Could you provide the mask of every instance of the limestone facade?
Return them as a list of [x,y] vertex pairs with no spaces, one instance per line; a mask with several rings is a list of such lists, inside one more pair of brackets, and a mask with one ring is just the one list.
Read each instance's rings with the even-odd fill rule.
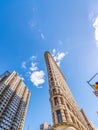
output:
[[60,69],[56,63],[52,56],[49,52],[45,52],[45,59],[47,68],[48,76],[49,86],[50,100],[52,112],[53,126],[53,130],[95,130],[95,128],[89,122],[89,125],[83,114],[80,110],[70,90],[68,86],[65,78]]
[[40,125],[40,130],[52,130],[51,124],[50,126],[47,122],[44,123]]

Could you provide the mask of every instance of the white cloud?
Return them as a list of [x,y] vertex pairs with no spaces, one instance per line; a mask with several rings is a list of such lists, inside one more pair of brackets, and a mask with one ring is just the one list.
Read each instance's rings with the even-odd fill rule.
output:
[[33,29],[35,29],[37,27],[37,23],[36,14],[37,8],[33,7],[32,10],[33,17],[32,18],[29,23],[30,27]]
[[32,73],[33,72],[29,71],[25,73],[27,74],[26,75],[27,77],[31,75]]
[[98,46],[98,8],[97,10],[98,7],[96,6],[94,6],[94,7],[91,12],[90,11],[88,18],[89,16],[89,19],[92,23],[92,25],[94,29],[94,33],[96,44],[97,48]]
[[52,55],[54,58],[58,65],[59,67],[61,63],[61,62],[63,59],[68,53],[69,52],[63,53],[65,52],[57,52],[56,54],[56,49],[53,49]]
[[22,63],[22,68],[26,69],[26,62],[24,60]]
[[22,78],[23,82],[25,80],[23,76],[21,75],[23,74],[19,74],[21,80]]
[[34,71],[38,70],[37,63],[33,63],[32,61],[31,66],[29,69],[32,71]]
[[59,67],[61,62],[59,60],[58,62],[57,60],[57,64]]
[[89,13],[88,17],[90,21],[94,22],[92,21],[94,21],[95,13],[93,10],[91,13]]
[[45,35],[43,33],[39,28],[38,31],[39,32],[42,39],[44,40],[45,39]]
[[45,38],[45,36],[43,32],[39,29],[38,28],[37,22],[33,20],[28,24],[30,24],[30,28],[31,27],[33,31],[39,33],[37,34],[41,36],[40,37],[44,40]]
[[[23,62],[22,64],[22,68],[26,68],[26,75],[25,73],[26,78],[30,80],[33,84],[39,88],[43,88],[43,87],[39,85],[41,85],[45,82],[44,77],[45,79],[45,75],[44,71],[39,69],[38,67],[38,63],[36,61],[37,57],[33,55],[33,57],[32,55],[29,59],[28,57],[28,60]],[[24,80],[22,76],[20,77]]]
[[36,59],[38,57],[34,56],[29,57],[32,59]]
[[54,56],[56,52],[56,49],[53,49],[53,54],[52,55]]
[[45,37],[43,33],[41,32],[40,34],[42,39],[45,39]]
[[61,52],[63,53],[58,53],[57,55],[57,59],[60,61],[61,60],[65,57],[65,53]]
[[95,37],[97,48],[98,46],[98,15],[95,19],[95,20],[93,24],[93,26],[95,30]]
[[36,86],[38,86],[44,83],[45,82],[44,78],[45,74],[44,71],[40,70],[41,71],[36,71],[31,74],[30,79],[32,83]]

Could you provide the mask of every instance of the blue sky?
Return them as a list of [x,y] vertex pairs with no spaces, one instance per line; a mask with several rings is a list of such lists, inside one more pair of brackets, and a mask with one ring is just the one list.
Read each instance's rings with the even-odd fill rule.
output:
[[[51,114],[51,109],[49,101],[49,90],[47,77],[47,73],[44,58],[44,52],[47,50],[51,52],[55,58],[67,80],[67,82],[80,108],[83,108],[87,116],[92,122],[96,128],[98,130],[98,116],[95,111],[98,111],[98,99],[93,93],[93,89],[86,83],[94,74],[98,72],[98,0],[63,0],[19,0],[15,1],[11,0],[7,0],[3,1],[0,1],[0,66],[0,75],[6,70],[12,71],[16,70],[24,79],[25,84],[27,85],[31,92],[31,96],[28,109],[24,127],[24,130],[27,130],[29,124],[30,130],[38,130],[41,123],[45,122],[52,123]],[[96,80],[98,81],[98,76]]]

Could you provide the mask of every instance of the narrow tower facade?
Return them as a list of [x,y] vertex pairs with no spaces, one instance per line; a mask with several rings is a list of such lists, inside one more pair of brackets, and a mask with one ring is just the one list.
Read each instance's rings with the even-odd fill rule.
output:
[[92,126],[90,122],[89,123],[86,121],[84,116],[80,110],[69,88],[66,82],[66,80],[60,69],[53,58],[49,52],[45,52],[45,59],[47,68],[48,76],[49,85],[50,99],[51,106],[52,112],[53,126],[53,130],[95,130],[93,126]]
[[21,130],[23,129],[24,121],[26,113],[27,108],[30,95],[30,93],[28,89],[20,77],[15,71],[11,73],[7,71],[8,72],[6,72],[2,75],[0,77],[0,130]]

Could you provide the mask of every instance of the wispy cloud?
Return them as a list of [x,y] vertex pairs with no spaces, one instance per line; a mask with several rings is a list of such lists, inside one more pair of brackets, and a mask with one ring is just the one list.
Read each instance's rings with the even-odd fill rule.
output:
[[22,80],[24,81],[25,80],[23,76],[21,74],[19,75]]
[[22,63],[22,68],[26,69],[26,62],[24,60]]
[[88,16],[89,19],[91,23],[93,28],[94,28],[94,33],[96,44],[97,48],[98,46],[98,8],[97,4],[93,4],[95,5],[92,5],[92,7],[91,11]]
[[30,57],[30,60],[33,60],[37,58],[37,57],[33,55],[33,56]]
[[58,40],[59,45],[62,45],[63,43],[63,41],[62,40]]
[[[89,8],[89,15],[88,16],[89,20],[93,22],[95,18],[98,14],[98,3],[97,0],[94,4],[93,2]],[[97,2],[97,3],[96,4],[96,2]]]
[[98,46],[98,16],[97,16],[94,21],[93,24],[93,26],[95,30],[95,37],[97,48]]
[[36,71],[31,74],[30,79],[32,83],[36,86],[38,86],[44,83],[45,82],[44,78],[45,74],[44,71],[40,70],[41,71]]
[[39,32],[42,39],[44,40],[45,39],[45,35],[43,33],[39,28],[38,31]]
[[61,63],[61,62],[63,59],[68,53],[68,52],[63,53],[65,52],[57,52],[56,54],[56,49],[53,49],[52,54],[52,55],[57,63],[59,67]]
[[53,49],[52,53],[53,57],[56,53],[56,49]]
[[91,13],[89,13],[88,17],[91,22],[94,22],[95,16],[96,18],[96,14],[93,10]]
[[23,60],[21,67],[22,65],[22,68],[26,69],[28,67],[26,66],[29,62],[30,63],[38,57],[34,56],[31,56],[28,60],[24,61]]
[[45,35],[44,34],[38,27],[37,21],[35,20],[31,20],[31,22],[29,22],[29,24],[31,28],[33,31],[33,32],[37,32],[38,35],[40,35],[41,39],[45,40],[43,39],[45,39]]
[[29,23],[30,27],[34,34],[35,33],[36,33],[41,36],[40,37],[43,41],[45,38],[44,32],[42,32],[40,28],[38,22],[39,24],[37,16],[38,12],[37,14],[38,9],[34,7],[32,9],[32,13],[33,15]]
[[30,21],[29,22],[30,28],[35,29],[37,26],[37,20],[36,16],[37,12],[37,8],[33,7],[32,10],[32,17]]
[[41,32],[40,34],[42,39],[45,39],[45,37],[43,33]]
[[37,26],[37,25],[36,21],[32,20],[30,23],[31,28],[33,28]]
[[30,69],[31,71],[35,71],[38,70],[37,63],[33,63],[32,61]]

